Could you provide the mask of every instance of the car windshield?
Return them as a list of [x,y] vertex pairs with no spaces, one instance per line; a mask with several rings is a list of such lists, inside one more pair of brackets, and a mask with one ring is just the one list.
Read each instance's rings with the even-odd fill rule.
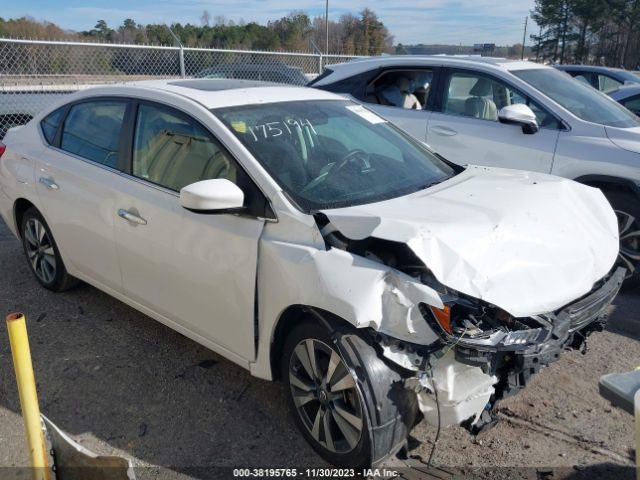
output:
[[314,101],[297,101],[214,109],[213,113],[219,117],[262,165],[302,211],[309,213],[319,210],[365,204],[409,194],[444,180],[456,172],[422,145],[374,113],[352,102],[337,100]]
[[585,83],[577,81],[565,73],[551,68],[538,68],[536,69],[512,71],[512,73],[531,85],[581,119],[587,121],[613,127],[627,128],[640,126],[640,119],[610,98]]

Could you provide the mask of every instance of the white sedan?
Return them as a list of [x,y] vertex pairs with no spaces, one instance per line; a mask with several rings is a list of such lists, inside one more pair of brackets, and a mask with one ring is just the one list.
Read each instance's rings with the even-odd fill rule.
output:
[[24,126],[10,130],[0,148],[0,215],[22,243],[30,267],[43,287],[60,292],[84,280],[246,368],[256,377],[284,380],[294,420],[313,448],[331,464],[353,467],[376,465],[405,445],[409,430],[422,418],[435,427],[461,423],[475,433],[493,422],[496,402],[523,387],[532,375],[557,358],[565,347],[579,348],[591,331],[603,328],[605,311],[620,287],[625,270],[614,268],[618,243],[616,216],[599,190],[546,174],[472,166],[463,168],[443,160],[376,114],[342,97],[319,90],[219,80],[178,80],[95,88],[71,95]]

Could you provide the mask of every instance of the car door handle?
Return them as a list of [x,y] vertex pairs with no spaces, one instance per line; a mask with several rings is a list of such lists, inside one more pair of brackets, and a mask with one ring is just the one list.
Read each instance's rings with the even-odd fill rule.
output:
[[140,225],[146,225],[147,221],[143,218],[139,216],[124,209],[119,209],[118,211],[118,215],[122,218],[132,223],[134,223]]
[[52,190],[59,190],[59,185],[57,185],[53,179],[45,177],[40,177],[39,179],[39,183],[45,186],[47,189]]
[[437,126],[431,126],[431,130],[436,133],[443,136],[453,136],[457,134],[458,133],[457,131],[447,127],[435,125]]

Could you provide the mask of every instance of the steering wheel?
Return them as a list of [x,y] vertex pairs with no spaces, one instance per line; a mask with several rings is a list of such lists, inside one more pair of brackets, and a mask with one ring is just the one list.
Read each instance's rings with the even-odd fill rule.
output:
[[338,161],[332,164],[329,169],[322,173],[314,179],[301,190],[300,193],[304,193],[312,189],[321,183],[339,172],[349,163],[357,159],[362,160],[362,157],[369,157],[368,153],[360,149],[354,149],[348,153]]

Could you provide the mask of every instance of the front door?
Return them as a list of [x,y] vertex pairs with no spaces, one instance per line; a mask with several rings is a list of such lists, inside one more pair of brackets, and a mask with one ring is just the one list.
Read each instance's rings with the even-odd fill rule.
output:
[[[502,81],[484,74],[474,72],[453,70],[446,73],[441,102],[441,111],[432,113],[428,127],[427,142],[435,151],[451,161],[460,165],[472,164],[519,169],[547,173],[551,172],[554,154],[560,130],[560,122],[553,116],[530,99]],[[527,104],[536,114],[540,128],[536,134],[525,134],[520,126],[500,123],[498,119],[499,110],[504,106],[519,103]]]
[[151,310],[175,328],[204,343],[212,342],[237,359],[253,360],[255,356],[254,317],[258,241],[265,220],[248,215],[194,213],[181,207],[178,193],[183,186],[205,179],[224,178],[243,186],[243,171],[231,156],[210,133],[194,120],[184,114],[156,104],[139,103],[133,140],[131,176],[123,176],[118,187],[117,207],[112,213],[116,219],[115,231],[125,294],[132,300]]

